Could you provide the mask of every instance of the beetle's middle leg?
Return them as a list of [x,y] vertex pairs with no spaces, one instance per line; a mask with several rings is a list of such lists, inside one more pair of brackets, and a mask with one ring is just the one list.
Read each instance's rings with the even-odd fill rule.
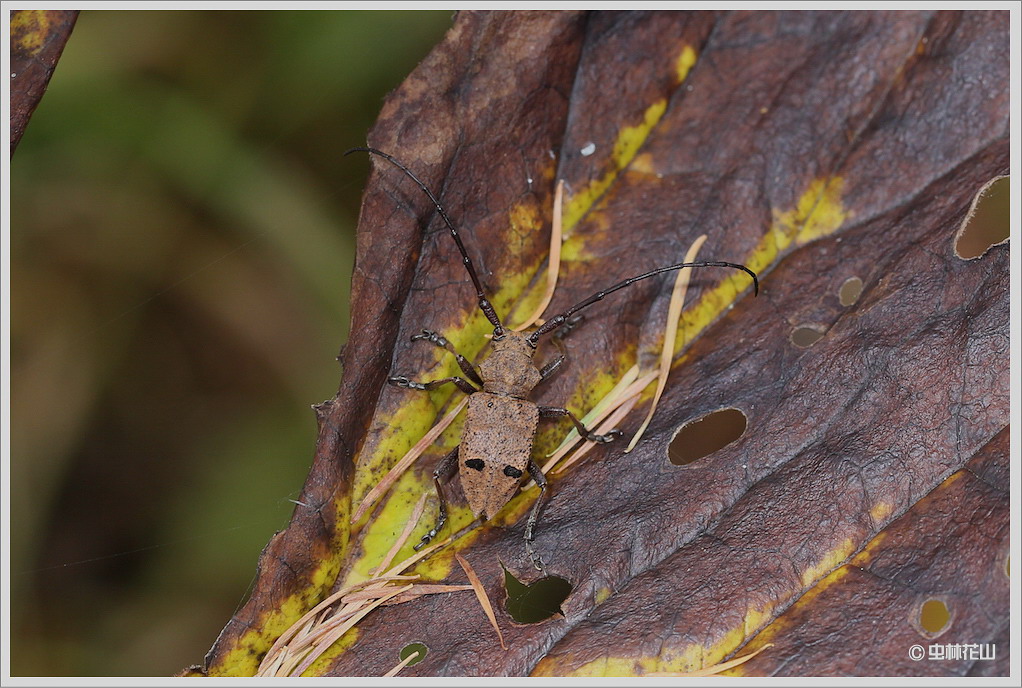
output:
[[430,531],[422,537],[421,541],[412,548],[417,551],[430,542],[443,528],[447,519],[446,500],[442,485],[450,481],[458,470],[457,461],[460,447],[456,447],[442,459],[435,470],[433,476],[437,492],[439,505],[438,521]]
[[584,425],[572,412],[565,408],[539,406],[540,417],[549,418],[568,416],[581,436],[587,440],[600,443],[606,443],[612,441],[623,433],[618,429],[612,430],[605,435],[596,434],[585,427]]
[[394,376],[387,379],[388,383],[398,387],[427,391],[432,390],[444,384],[451,383],[455,384],[460,390],[466,394],[473,394],[479,390],[465,379],[458,377],[449,377],[427,382],[417,382],[403,376]]
[[480,386],[484,384],[478,372],[471,362],[458,352],[448,340],[437,333],[430,330],[423,329],[422,332],[411,337],[412,341],[422,340],[426,341],[446,350],[454,355],[459,366],[468,379]]

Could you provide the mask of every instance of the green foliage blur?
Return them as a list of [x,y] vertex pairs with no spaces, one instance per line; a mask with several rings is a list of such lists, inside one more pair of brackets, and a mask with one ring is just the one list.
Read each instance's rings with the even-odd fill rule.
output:
[[311,405],[333,396],[341,376],[335,357],[346,337],[355,224],[368,161],[340,154],[362,144],[387,92],[395,88],[451,26],[451,12],[333,11],[83,11],[47,90],[11,162],[12,331],[12,606],[11,669],[13,675],[170,675],[200,660],[246,594],[261,547],[288,521],[312,457],[316,431]]

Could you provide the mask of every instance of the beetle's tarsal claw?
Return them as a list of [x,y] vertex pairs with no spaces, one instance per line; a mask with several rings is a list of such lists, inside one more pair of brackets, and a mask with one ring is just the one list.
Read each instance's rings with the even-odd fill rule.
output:
[[533,565],[537,570],[545,573],[545,569],[541,557],[535,550],[531,538],[526,538],[526,550],[532,560]]
[[610,443],[623,434],[621,430],[615,429],[603,435],[591,435],[589,439],[599,443]]
[[388,378],[388,383],[401,388],[421,390],[427,390],[426,386],[422,383],[415,382],[404,376],[396,376]]

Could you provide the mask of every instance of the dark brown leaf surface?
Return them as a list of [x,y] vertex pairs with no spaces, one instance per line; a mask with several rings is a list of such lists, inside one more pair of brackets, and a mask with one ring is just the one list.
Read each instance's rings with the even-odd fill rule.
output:
[[10,131],[12,156],[32,114],[46,89],[54,69],[77,19],[78,11],[34,10],[13,10],[11,14],[11,75],[10,82],[11,112]]
[[[560,616],[536,625],[516,625],[504,610],[502,563],[526,583],[537,578],[522,543],[524,516],[538,492],[528,489],[484,527],[470,528],[414,570],[428,579],[465,583],[453,551],[468,559],[486,587],[510,650],[501,650],[481,608],[464,594],[438,595],[376,610],[310,669],[310,675],[383,675],[407,643],[424,642],[430,654],[401,675],[618,675],[699,669],[769,642],[775,645],[733,672],[749,675],[1004,675],[1008,667],[1007,597],[1008,245],[968,262],[955,257],[952,244],[976,191],[1008,166],[1008,16],[1006,12],[460,13],[446,39],[388,99],[368,143],[398,156],[441,195],[481,271],[498,313],[511,322],[534,306],[541,292],[554,180],[567,181],[564,260],[551,314],[624,277],[680,259],[698,234],[710,235],[699,257],[745,263],[762,274],[762,293],[754,299],[743,281],[712,269],[694,274],[680,334],[687,341],[645,438],[627,455],[623,443],[599,448],[554,481],[535,539],[550,572],[573,584]],[[359,230],[351,329],[338,398],[321,406],[316,459],[291,525],[266,546],[253,596],[224,630],[206,660],[209,674],[250,674],[275,637],[330,590],[365,577],[399,533],[439,458],[458,441],[454,426],[348,534],[350,513],[363,496],[458,396],[440,391],[426,394],[384,386],[389,373],[429,380],[455,373],[452,357],[408,337],[424,327],[440,331],[471,359],[484,349],[486,328],[452,241],[414,185],[381,162],[369,179]],[[637,359],[648,370],[666,315],[669,280],[646,280],[595,305],[567,342],[571,362],[533,398],[585,413]],[[669,463],[666,450],[678,426],[724,406],[742,410],[749,426],[739,441],[684,468]],[[937,643],[997,643],[995,662],[912,661],[909,647]],[[918,629],[918,609],[928,598],[944,600],[953,616],[938,639]],[[826,334],[809,348],[792,345],[791,331],[809,324]],[[865,284],[857,303],[842,307],[837,291],[852,276]],[[560,424],[539,432],[536,452],[552,450],[568,428]],[[472,521],[458,493],[450,533]],[[642,421],[641,403],[624,424],[626,435]],[[431,525],[432,500],[414,535],[412,542]]]

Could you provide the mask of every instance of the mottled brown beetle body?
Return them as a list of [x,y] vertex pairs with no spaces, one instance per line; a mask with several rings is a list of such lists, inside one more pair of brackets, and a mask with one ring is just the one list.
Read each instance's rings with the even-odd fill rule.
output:
[[466,377],[451,377],[425,382],[415,382],[404,376],[389,377],[389,384],[409,389],[430,390],[445,384],[453,384],[470,396],[461,443],[440,461],[433,474],[438,496],[438,522],[414,548],[419,549],[436,536],[446,523],[446,502],[442,485],[458,473],[465,496],[474,515],[483,520],[493,518],[517,492],[526,471],[540,488],[540,495],[533,506],[525,530],[526,547],[536,567],[542,570],[542,563],[531,544],[534,527],[547,484],[544,474],[530,456],[540,418],[569,417],[582,438],[597,442],[608,442],[621,433],[616,430],[602,436],[588,430],[576,416],[565,408],[539,406],[526,399],[534,387],[553,372],[565,359],[563,354],[540,369],[534,364],[534,357],[539,337],[566,326],[576,312],[633,283],[661,273],[688,267],[726,267],[740,269],[752,276],[755,290],[758,294],[758,281],[755,273],[743,265],[717,261],[676,264],[655,269],[623,281],[595,294],[548,320],[536,330],[527,334],[506,329],[487,298],[460,236],[435,195],[405,166],[387,154],[371,148],[357,148],[345,152],[364,151],[387,160],[411,178],[430,199],[445,222],[458,248],[477,295],[479,308],[494,327],[490,353],[477,368],[457,352],[445,338],[426,329],[411,339],[427,341],[452,353]]
[[459,471],[462,488],[473,514],[483,520],[491,519],[517,492],[521,478],[527,470],[533,444],[539,421],[539,410],[537,405],[527,400],[485,392],[472,394],[469,400],[460,449]]
[[479,366],[479,374],[483,381],[483,391],[472,394],[469,400],[460,449],[459,474],[463,491],[474,515],[483,520],[491,519],[513,497],[528,466],[540,416],[539,407],[525,398],[542,378],[541,371],[535,366],[532,355],[536,350],[522,333],[507,330],[503,336],[492,339],[492,352]]

